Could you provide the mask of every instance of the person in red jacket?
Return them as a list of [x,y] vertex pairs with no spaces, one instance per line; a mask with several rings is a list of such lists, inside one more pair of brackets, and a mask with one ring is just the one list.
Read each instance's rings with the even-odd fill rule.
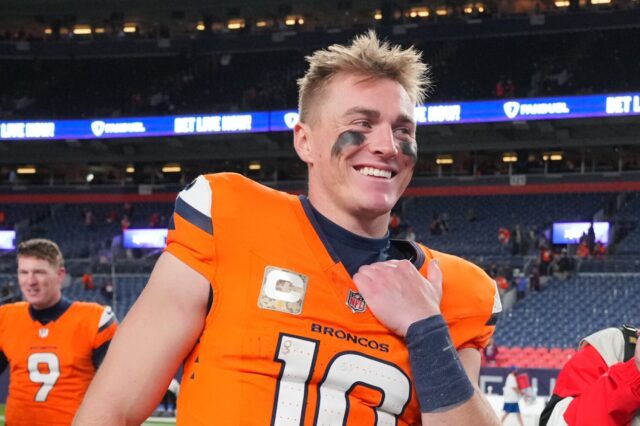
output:
[[563,426],[584,425],[613,426],[640,425],[640,417],[637,413],[640,408],[640,350],[637,344],[638,330],[627,325],[620,328],[609,328],[596,332],[581,341],[579,351],[565,365],[559,375],[553,394],[541,415],[539,426]]

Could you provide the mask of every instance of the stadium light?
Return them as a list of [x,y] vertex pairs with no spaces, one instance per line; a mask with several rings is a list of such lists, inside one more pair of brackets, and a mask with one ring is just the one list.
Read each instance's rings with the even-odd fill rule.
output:
[[88,25],[76,25],[73,29],[73,34],[76,35],[91,35],[92,33],[92,28]]
[[560,8],[564,8],[569,7],[570,3],[570,1],[568,0],[556,0],[554,3],[556,7]]
[[25,167],[21,167],[17,168],[16,173],[19,174],[36,174],[36,170],[37,171],[35,166],[23,166]]
[[252,171],[256,171],[261,170],[261,163],[258,161],[253,161],[249,163],[248,169]]
[[96,27],[94,31],[94,33],[99,34],[104,34],[105,32],[105,28],[103,27]]
[[506,163],[514,163],[518,161],[518,158],[516,153],[514,152],[506,152],[508,153],[504,153],[502,157],[502,161]]
[[86,177],[86,182],[89,183],[93,181],[95,176],[94,175],[93,173],[88,173]]
[[181,172],[181,167],[180,165],[175,163],[170,163],[172,164],[166,164],[166,165],[162,167],[162,172],[165,173],[177,173]]
[[552,161],[561,161],[563,158],[563,153],[561,152],[554,152],[550,154],[549,159]]
[[408,10],[406,14],[406,16],[413,18],[425,18],[429,17],[430,13],[427,7],[425,6],[421,6],[419,7],[413,7]]
[[380,10],[375,10],[374,13],[374,19],[377,20],[382,20],[383,16]]
[[235,18],[237,19],[230,19],[227,24],[227,28],[230,30],[237,30],[241,29],[245,27],[246,23],[245,19],[239,18]]
[[448,15],[448,10],[445,8],[438,8],[440,9],[436,9],[436,15],[440,16],[444,16]]
[[268,22],[265,20],[260,20],[255,23],[256,27],[260,28],[264,28],[268,26]]
[[196,30],[199,31],[204,31],[206,28],[203,22],[204,21],[199,21],[196,25]]
[[591,4],[594,5],[610,4],[611,2],[611,0],[591,0]]
[[453,156],[449,154],[444,154],[442,155],[438,155],[436,159],[436,164],[439,165],[449,165],[453,164],[454,160],[453,161]]
[[304,23],[304,17],[301,15],[287,15],[285,19],[285,24],[288,26],[293,26],[297,24],[299,25],[303,25]]
[[137,24],[135,23],[125,23],[123,28],[123,32],[126,33],[136,33],[138,29],[137,28]]
[[132,165],[128,165],[125,170],[125,171],[127,171],[125,172],[130,174],[135,173],[135,167]]
[[52,35],[53,33],[53,32],[52,28],[45,28],[44,33],[44,34],[48,35]]

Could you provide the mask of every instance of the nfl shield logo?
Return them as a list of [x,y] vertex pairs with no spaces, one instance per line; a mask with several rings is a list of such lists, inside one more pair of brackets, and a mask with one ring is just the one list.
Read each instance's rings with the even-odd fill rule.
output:
[[366,309],[366,303],[363,297],[359,292],[355,292],[349,289],[349,291],[346,303],[349,307],[354,313],[363,313]]
[[39,335],[41,338],[45,338],[48,337],[48,329],[46,328],[40,328],[39,331]]

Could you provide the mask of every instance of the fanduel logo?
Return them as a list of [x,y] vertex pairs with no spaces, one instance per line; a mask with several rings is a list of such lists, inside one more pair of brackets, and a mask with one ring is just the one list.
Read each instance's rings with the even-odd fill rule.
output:
[[289,129],[293,129],[293,128],[298,121],[299,119],[299,114],[296,112],[289,112],[284,115],[284,118],[285,124]]
[[105,129],[106,123],[103,121],[93,121],[91,124],[91,129],[93,134],[97,137],[99,137],[103,135]]
[[100,120],[96,120],[91,123],[91,128],[92,132],[96,137],[100,137],[104,134],[116,134],[139,133],[145,133],[146,129],[143,122],[130,122],[110,123],[106,123]]
[[520,105],[518,102],[508,102],[503,105],[503,107],[504,111],[508,118],[512,119],[516,117],[519,113]]
[[518,116],[537,115],[566,114],[570,113],[570,110],[565,102],[540,103],[524,104],[515,101],[505,102],[503,106],[504,112],[509,119],[513,119]]

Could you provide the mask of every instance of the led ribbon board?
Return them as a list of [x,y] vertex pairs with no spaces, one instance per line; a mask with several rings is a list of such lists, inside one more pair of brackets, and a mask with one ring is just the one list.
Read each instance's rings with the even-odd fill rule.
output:
[[[250,112],[235,114],[208,114],[184,116],[114,118],[81,120],[0,121],[0,140],[110,139],[116,138],[172,136],[207,134],[251,133],[291,131],[299,118],[297,110],[280,110],[268,112]],[[414,115],[418,125],[481,123],[513,121],[546,120],[640,115],[640,92],[611,95],[570,96],[547,98],[533,98],[449,103],[427,104],[415,108]]]

